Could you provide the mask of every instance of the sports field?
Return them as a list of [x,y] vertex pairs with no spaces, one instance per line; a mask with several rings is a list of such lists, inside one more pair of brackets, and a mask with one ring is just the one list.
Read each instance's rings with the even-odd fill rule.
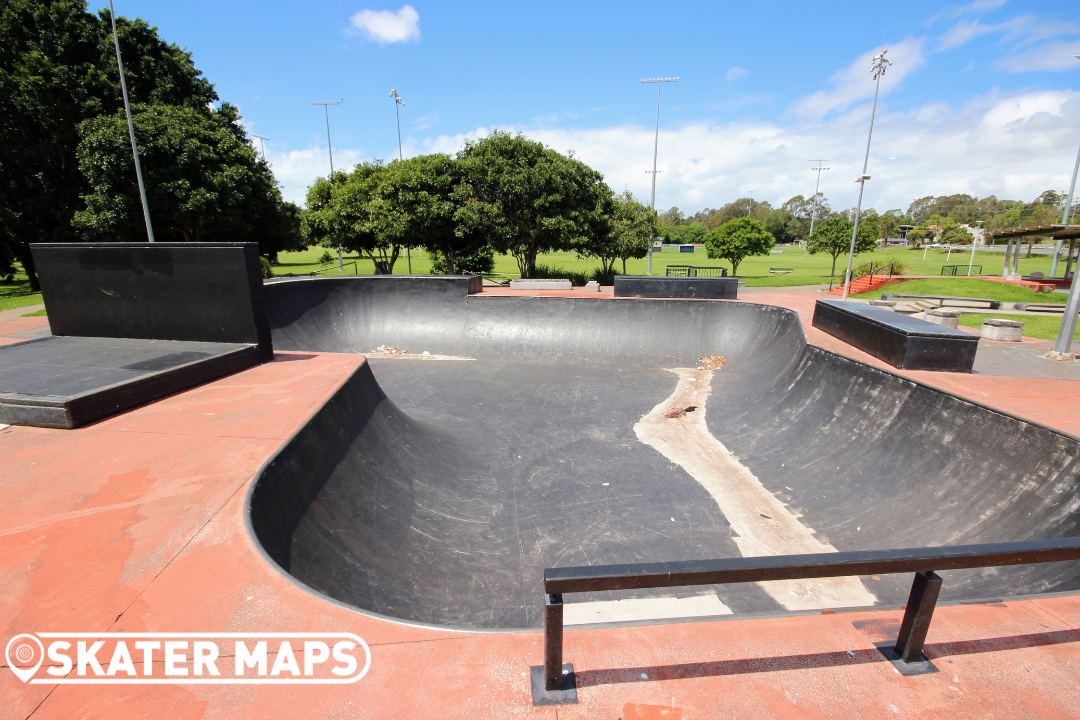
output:
[[[810,255],[800,246],[777,247],[772,255],[744,259],[739,268],[739,277],[749,286],[790,286],[828,284],[832,258],[825,255]],[[940,275],[943,264],[962,265],[965,273],[969,255],[961,253],[948,254],[938,250],[925,251],[902,248],[865,253],[856,257],[855,266],[869,261],[886,262],[895,258],[907,265],[905,275]],[[663,275],[668,265],[724,266],[730,270],[730,264],[724,261],[708,259],[704,247],[697,247],[693,253],[684,253],[673,247],[665,247],[662,252],[653,255],[653,273]],[[326,249],[317,247],[299,252],[281,254],[274,274],[306,274],[324,267],[317,261]],[[541,254],[537,263],[586,273],[600,266],[598,260],[581,257],[572,251]],[[976,252],[975,265],[982,265],[984,273],[993,274],[1000,272],[1004,262],[1003,252]],[[496,256],[495,272],[489,277],[499,280],[519,277],[516,261],[509,255]],[[1035,271],[1049,272],[1050,260],[1048,256],[1020,257],[1020,273],[1025,274]],[[429,274],[430,262],[421,249],[412,252],[412,273]],[[343,258],[345,263],[356,262],[357,274],[374,274],[373,262],[348,253]],[[647,260],[628,260],[626,269],[628,274],[645,274]],[[408,274],[407,259],[402,256],[395,265],[393,274]],[[845,259],[841,257],[837,262],[837,272],[843,272]],[[333,268],[323,274],[329,275],[342,274]],[[347,266],[344,274],[353,274],[355,268]],[[616,269],[621,272],[621,262],[616,262]],[[783,272],[781,268],[791,268],[792,272]]]

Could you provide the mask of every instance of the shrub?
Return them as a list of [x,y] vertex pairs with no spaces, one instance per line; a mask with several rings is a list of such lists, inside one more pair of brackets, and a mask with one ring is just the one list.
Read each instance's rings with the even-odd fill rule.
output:
[[264,256],[260,256],[260,262],[262,278],[267,279],[274,277],[272,264],[268,258]]
[[590,274],[591,279],[596,281],[603,286],[610,286],[614,284],[614,276],[621,274],[613,268],[608,272],[605,272],[602,268],[598,268]]
[[[494,252],[491,248],[483,247],[471,253],[455,258],[455,273],[462,273],[482,275],[493,273],[495,263]],[[430,274],[439,275],[448,273],[446,258],[441,252],[429,250],[428,254],[431,262],[431,269]]]
[[328,250],[325,250],[319,258],[318,262],[323,265],[334,263],[336,259],[334,255]]
[[908,265],[905,260],[894,257],[890,257],[882,261],[874,262],[872,266],[874,270],[885,266],[891,263],[893,266],[893,275],[905,275],[908,270]]

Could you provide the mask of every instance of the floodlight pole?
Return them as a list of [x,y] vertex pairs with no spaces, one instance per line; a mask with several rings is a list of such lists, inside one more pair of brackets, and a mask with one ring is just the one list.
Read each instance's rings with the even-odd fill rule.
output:
[[115,12],[112,0],[109,0],[110,6],[110,15],[123,99],[133,156],[147,234],[149,243],[155,242],[141,167],[137,146],[125,77],[122,62],[121,53],[116,26]]
[[846,270],[842,301],[846,301],[849,293],[853,260],[856,244],[857,233],[861,214],[861,204],[866,180],[871,178],[866,172],[878,97],[880,85],[880,78],[891,63],[885,56],[887,48],[873,58],[871,70],[875,80],[875,92],[862,173],[856,181],[860,186],[857,203],[852,236]]
[[[1064,314],[1055,345],[1054,352],[1060,355],[1071,354],[1071,347],[1077,322],[1078,307],[1080,309],[1080,286],[1074,273]],[[1072,200],[1077,178],[1077,172],[1080,167],[1080,152],[1078,152],[1066,205],[1063,223],[1067,232],[1071,212]],[[1080,59],[1080,55],[1074,55],[1074,58]],[[1070,262],[1072,244],[1070,241]]]
[[819,165],[811,170],[816,171],[817,177],[815,185],[815,192],[813,198],[811,224],[808,239],[812,234],[814,229],[816,217],[816,207],[817,199],[819,195],[820,177],[820,172],[829,170],[830,168],[822,166],[822,163],[828,161],[824,159],[820,159],[816,160],[810,160],[810,162],[815,162]]
[[976,242],[982,234],[981,232],[983,221],[976,221],[976,224],[979,226],[976,233],[973,237],[972,242],[972,248],[967,276],[970,277],[972,273],[973,261],[975,256]]
[[[399,107],[406,104],[396,89],[392,89],[389,94],[391,97],[395,98],[395,111],[397,123],[397,128],[399,147],[399,161],[403,160],[401,135],[400,126],[400,118]],[[412,275],[411,264],[411,249],[408,244],[406,248],[407,254],[407,266],[408,274]]]
[[[328,107],[331,105],[339,105],[343,103],[342,98],[337,101],[319,101],[313,102],[313,105],[323,105],[326,118],[326,122],[328,141],[328,147],[330,166],[330,171],[329,180],[332,181],[334,171],[332,157],[332,150],[330,130],[328,115]],[[343,257],[341,244],[339,241],[337,250],[339,265],[339,271],[343,271]]]
[[250,137],[256,138],[260,140],[261,152],[264,162],[266,158],[265,151],[265,141],[270,139],[269,138],[259,135],[252,133]]
[[318,101],[311,103],[314,105],[319,105],[323,106],[325,111],[328,142],[328,146],[331,180],[334,170],[333,166],[330,128],[328,114],[328,107],[332,105],[340,105],[344,101],[339,99],[338,101]]
[[[658,147],[658,138],[660,111],[661,88],[663,83],[668,82],[678,82],[679,78],[675,77],[673,78],[655,78],[641,79],[641,82],[646,84],[653,83],[657,84],[657,101],[656,124],[654,140],[654,163],[652,173],[652,184],[650,206],[655,217],[655,200],[657,165]],[[647,274],[651,276],[652,266],[652,242],[650,242],[647,265]],[[652,236],[655,238],[656,230],[654,225]]]
[[753,195],[755,191],[749,191],[750,201],[748,209],[748,218],[752,216],[753,200]]

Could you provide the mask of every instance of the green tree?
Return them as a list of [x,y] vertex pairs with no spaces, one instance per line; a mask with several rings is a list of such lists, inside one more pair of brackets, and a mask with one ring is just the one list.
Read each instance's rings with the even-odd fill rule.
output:
[[[807,250],[810,254],[824,253],[830,255],[832,259],[832,264],[830,275],[836,276],[836,261],[840,255],[849,252],[853,229],[853,223],[840,215],[835,215],[820,223],[815,225],[814,234],[808,239]],[[855,245],[855,255],[871,251],[876,247],[876,230],[861,223]]]
[[[108,13],[90,14],[83,0],[10,0],[0,4],[0,240],[26,269],[32,288],[38,287],[28,243],[37,242],[77,241],[82,238],[71,222],[88,187],[76,157],[81,121],[113,113],[123,106]],[[194,66],[189,53],[159,37],[156,30],[143,21],[117,18],[118,34],[133,103],[161,103],[200,109],[218,98],[213,87]]]
[[[160,241],[260,241],[260,252],[267,256],[299,247],[296,207],[283,201],[273,175],[248,142],[235,107],[224,103],[219,110],[168,105],[136,105],[132,111],[155,236]],[[140,199],[135,179],[125,116],[123,111],[84,121],[79,130],[83,137],[76,154],[90,190],[81,197],[86,208],[75,213],[72,223],[89,239],[105,241],[141,241],[146,237]]]
[[637,201],[628,189],[609,201],[610,224],[606,232],[594,233],[582,240],[578,250],[580,255],[587,257],[595,257],[601,261],[600,277],[609,277],[613,275],[615,262],[622,259],[623,274],[626,274],[626,260],[632,258],[640,259],[646,257],[649,251],[657,221],[657,214],[650,208]]
[[565,156],[523,136],[496,131],[487,137],[469,142],[457,157],[464,181],[455,188],[457,231],[460,237],[480,236],[500,252],[508,252],[516,258],[522,277],[529,277],[535,269],[537,255],[542,252],[571,248],[582,239],[603,231],[605,204],[611,193],[600,174],[574,158]]
[[732,265],[732,274],[737,276],[738,266],[747,256],[767,255],[775,244],[774,238],[757,219],[743,217],[731,220],[709,232],[705,239],[708,257],[728,260]]

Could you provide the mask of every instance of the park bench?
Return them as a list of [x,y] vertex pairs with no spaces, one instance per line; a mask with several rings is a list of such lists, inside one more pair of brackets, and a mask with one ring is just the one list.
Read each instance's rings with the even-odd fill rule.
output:
[[769,267],[769,272],[773,274],[782,275],[790,273],[794,271],[794,268],[782,267]]

